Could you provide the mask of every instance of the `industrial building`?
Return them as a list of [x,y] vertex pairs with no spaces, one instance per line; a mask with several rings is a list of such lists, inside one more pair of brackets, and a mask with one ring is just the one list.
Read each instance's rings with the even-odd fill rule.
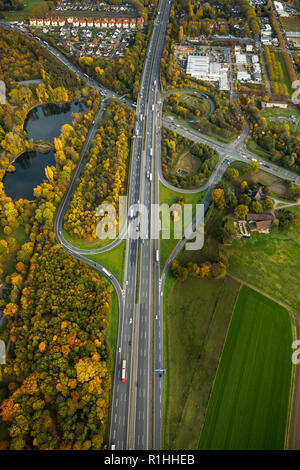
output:
[[216,62],[211,61],[208,55],[201,56],[197,55],[188,55],[186,73],[191,76],[205,81],[214,82],[219,82],[219,86],[221,90],[229,90],[228,69],[228,64]]

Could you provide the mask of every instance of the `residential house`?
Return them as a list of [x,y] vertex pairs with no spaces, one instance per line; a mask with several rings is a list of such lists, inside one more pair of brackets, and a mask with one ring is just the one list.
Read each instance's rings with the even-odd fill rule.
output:
[[137,26],[139,29],[143,28],[144,22],[144,18],[142,17],[138,17],[137,20]]
[[135,18],[132,18],[128,21],[130,21],[130,27],[131,29],[135,29],[136,27],[136,20]]
[[264,197],[263,188],[264,187],[260,186],[251,190],[251,188],[248,193],[249,197],[254,201],[258,201],[259,203]]

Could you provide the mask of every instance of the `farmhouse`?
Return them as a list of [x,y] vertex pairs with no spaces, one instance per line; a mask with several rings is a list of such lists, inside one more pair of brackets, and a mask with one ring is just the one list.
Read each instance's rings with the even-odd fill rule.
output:
[[262,200],[264,195],[263,190],[263,189],[262,185],[251,190],[249,190],[248,194],[251,199],[255,201],[260,201]]
[[272,225],[274,220],[274,216],[272,214],[268,213],[263,213],[259,214],[253,213],[248,213],[247,216],[247,221],[250,232],[258,231],[259,232],[264,233],[268,233]]

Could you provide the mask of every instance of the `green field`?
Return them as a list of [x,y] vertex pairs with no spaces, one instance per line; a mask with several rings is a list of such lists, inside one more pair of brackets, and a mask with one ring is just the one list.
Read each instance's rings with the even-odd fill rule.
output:
[[287,200],[288,193],[287,190],[287,182],[283,179],[275,175],[262,170],[262,167],[260,166],[259,170],[253,174],[249,173],[249,164],[241,161],[234,161],[230,166],[237,169],[239,172],[239,177],[236,183],[241,183],[241,181],[246,180],[248,184],[255,184],[259,183],[270,187],[272,194],[275,198],[280,199]]
[[108,238],[101,240],[103,239],[97,239],[91,242],[85,240],[79,239],[72,237],[63,227],[62,229],[62,233],[66,241],[71,245],[77,248],[88,250],[90,250],[104,247],[108,245],[113,242],[113,240]]
[[267,450],[284,448],[285,433],[289,400],[291,373],[291,354],[292,334],[290,317],[285,309],[262,295],[244,286],[240,292],[219,367],[200,440],[200,449],[263,449]]
[[114,248],[106,252],[101,253],[87,256],[87,258],[97,262],[113,273],[113,274],[118,280],[122,286],[123,280],[123,272],[125,255],[126,241],[127,240],[123,240]]
[[227,279],[216,281],[194,279],[183,282],[176,282],[170,273],[166,283],[164,295],[164,317],[166,368],[163,432],[163,449],[193,449],[197,448],[208,402],[227,330],[238,293],[240,283]]
[[[197,203],[201,203],[205,194],[205,191],[198,193],[186,194],[178,192],[171,190],[160,183],[160,204],[166,203],[170,206],[178,201],[179,199],[184,198],[184,204],[193,204],[193,214],[195,214],[196,207],[194,207]],[[173,238],[174,232],[174,223],[171,219],[170,227],[171,235],[170,239],[166,239],[160,238],[160,246],[161,259],[160,261],[162,269],[172,251],[175,247],[179,240]]]
[[14,11],[5,11],[1,12],[6,20],[10,21],[14,21],[27,19],[30,17],[31,13],[34,8],[43,4],[44,4],[44,0],[24,0],[23,2],[24,6],[24,10]]
[[282,53],[279,51],[275,51],[275,54],[276,60],[280,62],[281,64],[282,69],[283,73],[283,80],[280,82],[286,84],[289,94],[289,96],[291,96],[293,91],[291,86],[291,82],[289,76],[285,63]]
[[242,243],[237,240],[233,242],[232,246],[223,248],[229,259],[229,263],[228,272],[234,276],[257,287],[263,291],[289,306],[297,312],[300,313],[300,279],[299,275],[300,257],[300,237],[299,226],[282,232],[273,231],[267,235],[252,236],[251,239],[245,239]]

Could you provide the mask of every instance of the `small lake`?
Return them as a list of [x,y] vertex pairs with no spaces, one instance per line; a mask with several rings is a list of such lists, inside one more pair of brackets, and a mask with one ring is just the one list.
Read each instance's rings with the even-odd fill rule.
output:
[[[13,164],[17,170],[13,173],[6,173],[3,181],[6,194],[15,200],[20,198],[34,200],[33,189],[45,179],[45,171],[46,166],[55,165],[54,151],[43,153],[32,151],[23,153]],[[60,135],[61,127],[65,124],[72,124],[73,118],[72,113],[86,112],[88,108],[82,103],[65,103],[60,105],[54,104],[47,104],[38,106],[30,111],[26,119],[24,127],[28,135],[28,139],[32,138],[35,141],[42,140],[52,141]]]

